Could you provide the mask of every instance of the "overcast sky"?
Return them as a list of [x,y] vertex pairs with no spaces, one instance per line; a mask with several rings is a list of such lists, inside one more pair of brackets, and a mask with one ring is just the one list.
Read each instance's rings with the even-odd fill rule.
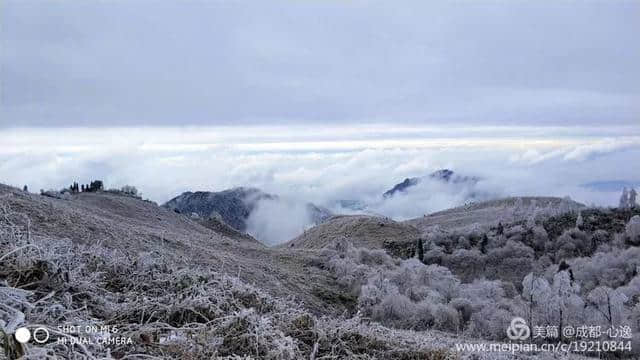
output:
[[638,125],[640,114],[640,1],[331,1],[54,1],[4,0],[0,2],[0,79],[1,91],[0,126],[7,127],[276,124],[281,123],[432,123],[522,125]]
[[[406,177],[423,176],[442,168],[482,179],[479,191],[497,196],[523,195],[568,196],[587,204],[616,205],[623,184],[640,184],[640,45],[640,1],[506,1],[377,1],[337,0],[251,1],[0,0],[0,182],[32,190],[60,188],[101,178],[109,189],[134,184],[145,197],[162,203],[184,191],[205,190],[218,191],[237,186],[254,186],[302,205],[307,201],[330,207],[338,200],[353,199],[376,205],[374,211],[400,220],[462,204],[467,199],[459,189],[425,188],[397,201],[381,201],[381,194]],[[278,215],[299,230],[300,209],[296,204]]]

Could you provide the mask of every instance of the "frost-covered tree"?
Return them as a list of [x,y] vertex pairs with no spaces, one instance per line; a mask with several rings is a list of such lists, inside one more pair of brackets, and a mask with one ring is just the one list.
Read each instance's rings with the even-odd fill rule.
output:
[[465,249],[459,249],[454,251],[452,255],[445,256],[442,265],[443,265],[450,269],[465,282],[472,281],[477,278],[479,274],[483,273],[486,267],[487,261],[487,256],[483,254],[477,249],[473,249],[469,250]]
[[504,247],[492,249],[487,255],[487,275],[492,278],[497,278],[510,281],[515,284],[519,284],[526,275],[531,271],[534,260],[534,250],[525,244],[511,240],[508,240]]
[[545,306],[545,302],[551,297],[551,289],[550,285],[546,279],[538,274],[532,272],[525,277],[522,283],[523,289],[522,296],[527,306],[527,313],[528,323],[532,325],[542,323],[541,319],[543,310]]
[[551,287],[551,295],[547,302],[546,316],[549,325],[557,326],[560,334],[562,334],[562,329],[568,325],[576,326],[581,324],[584,306],[584,302],[580,296],[580,287],[578,283],[571,280],[568,271],[560,271],[554,276],[553,283]]
[[361,288],[358,305],[362,314],[382,323],[396,327],[406,328],[423,329],[434,327],[445,330],[457,330],[460,325],[460,317],[457,310],[448,304],[450,300],[457,296],[460,282],[448,269],[437,265],[424,265],[416,259],[410,259],[403,262],[395,269],[376,271],[372,269],[367,283]]
[[451,301],[450,305],[458,310],[461,315],[463,320],[468,318],[468,329],[473,334],[484,338],[501,339],[505,337],[505,330],[514,316],[522,316],[522,311],[513,309],[514,305],[511,299],[506,297],[505,289],[505,283],[498,280],[492,280],[480,279],[468,284],[462,284],[460,287],[459,297]]
[[611,238],[610,234],[606,230],[598,229],[591,235],[592,241],[592,252],[595,252],[600,245],[605,244],[609,242]]
[[418,238],[417,241],[417,255],[419,261],[424,262],[424,251],[423,242],[422,238]]
[[609,252],[600,252],[590,257],[574,259],[573,264],[575,274],[579,281],[589,290],[601,285],[617,288],[624,285],[637,275],[640,264],[640,247],[630,247],[627,249],[613,249]]
[[597,311],[591,315],[595,318],[593,323],[601,323],[600,321],[596,322],[599,319],[604,319],[607,327],[612,327],[620,325],[626,318],[628,316],[625,304],[628,300],[627,296],[619,290],[604,286],[600,286],[590,291],[587,297],[587,303],[590,308]]
[[424,254],[424,261],[422,261],[426,264],[435,264],[439,265],[443,264],[444,260],[447,256],[444,251],[440,246],[434,246],[436,245],[432,246],[431,246],[429,250]]
[[592,242],[589,234],[576,228],[572,228],[565,231],[557,238],[553,241],[547,243],[544,250],[549,254],[553,255],[555,261],[559,262],[564,259],[569,259],[578,256],[590,255],[590,251],[592,250]]
[[504,339],[506,334],[506,331],[512,319],[517,315],[510,311],[507,306],[501,306],[502,304],[497,303],[492,306],[483,307],[480,311],[473,313],[470,322],[470,332],[476,336],[484,338],[499,340]]
[[531,229],[532,228],[536,225],[536,218],[538,215],[538,209],[533,209],[528,217],[527,216],[526,222],[526,226]]
[[625,230],[625,234],[627,238],[630,243],[636,245],[640,245],[640,216],[634,215],[626,225]]
[[459,295],[462,298],[470,300],[474,311],[478,311],[481,308],[487,306],[492,306],[505,299],[506,294],[502,282],[498,280],[477,279],[470,283],[461,285]]
[[539,252],[543,251],[547,242],[549,241],[549,236],[547,232],[543,226],[538,225],[533,227],[532,231],[533,233],[533,238],[532,245],[535,250]]
[[579,212],[576,221],[576,228],[578,229],[582,229],[584,225],[584,221],[582,216],[582,212]]
[[628,297],[626,298],[632,299],[636,298],[636,299],[640,300],[640,275],[636,275],[631,281],[624,286],[617,288],[618,291],[620,291]]
[[637,193],[635,189],[633,188],[632,187],[629,193],[629,197],[628,204],[630,208],[634,208],[638,205],[637,202]]
[[415,274],[414,283],[417,285],[426,286],[435,290],[443,296],[448,301],[457,295],[458,289],[460,282],[455,275],[452,274],[450,270],[442,266],[435,265],[421,266],[424,264],[418,264],[410,260],[403,262],[402,267],[411,267]]
[[407,297],[399,292],[399,289],[387,279],[379,278],[372,281],[370,284],[363,286],[362,293],[359,300],[360,307],[365,315],[371,316],[371,318],[384,324],[392,324],[398,327],[410,327],[411,317],[416,313],[415,308],[415,304]]
[[619,201],[619,208],[625,209],[629,207],[629,193],[627,188],[625,187],[624,186],[622,194]]

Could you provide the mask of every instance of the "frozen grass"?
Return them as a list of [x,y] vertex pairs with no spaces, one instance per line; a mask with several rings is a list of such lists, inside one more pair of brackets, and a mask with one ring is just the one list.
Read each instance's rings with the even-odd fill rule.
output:
[[[0,203],[0,337],[2,344],[1,358],[80,358],[85,359],[124,358],[128,359],[244,357],[266,359],[374,359],[436,359],[455,358],[452,354],[435,346],[429,337],[411,332],[404,332],[366,324],[358,317],[347,319],[313,316],[291,299],[275,298],[257,288],[242,282],[238,278],[199,267],[176,264],[159,253],[147,252],[133,256],[99,245],[83,245],[64,239],[36,236],[31,233],[28,216],[13,211]],[[25,325],[32,330],[40,326],[48,329],[52,336],[47,343],[37,346],[32,343],[24,345],[15,341],[13,335],[16,329]],[[102,327],[110,327],[111,331],[66,332],[58,328],[63,325]],[[104,343],[106,338],[121,338],[124,343]]]

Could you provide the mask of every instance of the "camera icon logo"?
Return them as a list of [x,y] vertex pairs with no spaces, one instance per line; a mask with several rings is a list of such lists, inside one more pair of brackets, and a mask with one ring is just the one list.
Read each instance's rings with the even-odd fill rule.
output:
[[26,327],[21,327],[16,330],[14,336],[16,341],[23,344],[29,342],[32,338],[36,343],[43,344],[47,342],[50,338],[50,334],[47,328],[43,327],[39,327],[34,330],[33,333]]

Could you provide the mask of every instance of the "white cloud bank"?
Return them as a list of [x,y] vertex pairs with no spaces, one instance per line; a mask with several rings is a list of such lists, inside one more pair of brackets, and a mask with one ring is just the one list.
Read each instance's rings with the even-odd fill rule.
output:
[[[27,184],[32,191],[66,186],[74,180],[84,182],[97,178],[103,179],[108,187],[119,187],[125,184],[135,185],[147,197],[161,203],[186,190],[206,190],[217,191],[236,186],[253,186],[298,202],[307,201],[331,207],[340,199],[359,200],[371,204],[372,211],[398,219],[409,218],[461,204],[468,189],[458,189],[428,182],[412,189],[409,195],[381,203],[381,194],[406,177],[423,176],[437,169],[449,168],[463,175],[477,176],[483,179],[475,190],[504,195],[535,195],[570,196],[579,201],[601,205],[615,205],[618,193],[599,192],[580,185],[591,182],[613,180],[639,181],[640,169],[635,165],[640,157],[640,127],[607,128],[535,127],[428,127],[364,126],[345,127],[259,127],[51,129],[0,129],[0,182],[18,186]],[[305,211],[286,204],[262,204],[251,222],[252,228],[270,234],[268,242],[298,233],[311,221]],[[287,215],[273,221],[272,214],[285,212],[284,205]]]
[[247,220],[247,225],[248,233],[265,243],[269,245],[275,245],[286,241],[295,237],[311,226],[313,222],[308,210],[303,201],[298,201],[290,199],[266,199],[259,201],[256,207],[252,212]]

